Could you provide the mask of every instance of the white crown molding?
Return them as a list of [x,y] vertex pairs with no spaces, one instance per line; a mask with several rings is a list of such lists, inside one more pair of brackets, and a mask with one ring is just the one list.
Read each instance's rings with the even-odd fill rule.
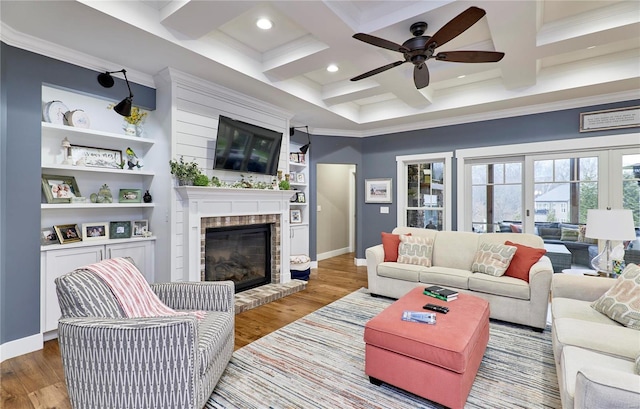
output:
[[378,128],[374,130],[356,131],[347,131],[336,129],[315,128],[313,133],[318,135],[352,137],[367,137],[425,129],[498,119],[508,118],[561,110],[618,102],[633,100],[638,99],[637,90],[631,90],[622,92],[589,97],[579,98],[550,103],[527,106],[460,116],[405,124],[396,126],[384,127]]
[[[57,44],[16,31],[5,23],[1,21],[0,26],[0,40],[9,45],[78,66],[99,72],[116,70],[120,68],[120,64],[107,61]],[[155,88],[155,84],[151,75],[125,67],[127,71],[127,76],[130,82],[132,82],[149,87]]]

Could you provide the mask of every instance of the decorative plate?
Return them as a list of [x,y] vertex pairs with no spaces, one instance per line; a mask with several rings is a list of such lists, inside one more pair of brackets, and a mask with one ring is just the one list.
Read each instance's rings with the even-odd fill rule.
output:
[[75,110],[66,113],[67,125],[80,128],[90,128],[90,120],[87,114],[82,110]]
[[55,101],[51,101],[45,104],[43,111],[43,117],[44,121],[55,124],[64,125],[65,123],[65,114],[69,109],[60,101]]

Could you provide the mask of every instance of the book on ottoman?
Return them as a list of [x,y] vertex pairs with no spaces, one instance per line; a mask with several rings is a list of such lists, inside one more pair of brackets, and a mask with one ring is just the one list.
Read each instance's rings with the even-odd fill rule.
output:
[[457,299],[458,295],[458,292],[453,290],[448,289],[438,286],[432,286],[425,288],[423,293],[426,295],[446,301],[451,301]]

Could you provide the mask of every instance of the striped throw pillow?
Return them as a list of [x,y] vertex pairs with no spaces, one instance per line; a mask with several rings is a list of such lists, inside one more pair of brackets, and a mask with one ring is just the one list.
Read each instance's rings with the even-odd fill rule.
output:
[[633,329],[640,330],[640,267],[635,264],[629,264],[624,270],[613,286],[597,300],[591,304],[592,308],[625,326]]
[[426,267],[431,267],[432,263],[431,261],[433,248],[433,244],[431,239],[417,236],[413,236],[401,235],[397,261],[398,263],[420,265]]
[[517,247],[508,245],[498,244],[482,243],[476,254],[471,268],[473,272],[478,272],[494,276],[503,276],[509,266],[511,261],[516,253]]

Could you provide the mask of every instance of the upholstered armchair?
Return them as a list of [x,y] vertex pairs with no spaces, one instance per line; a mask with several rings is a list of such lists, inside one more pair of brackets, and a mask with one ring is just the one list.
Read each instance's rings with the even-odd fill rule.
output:
[[62,312],[58,328],[59,343],[69,398],[74,409],[121,408],[186,409],[203,407],[226,367],[234,349],[234,286],[232,282],[209,282],[152,284],[150,288],[166,306],[176,310],[200,310],[206,313],[202,320],[191,314],[138,318],[128,318],[119,300],[106,282],[87,268],[73,271],[56,279],[57,293]]

